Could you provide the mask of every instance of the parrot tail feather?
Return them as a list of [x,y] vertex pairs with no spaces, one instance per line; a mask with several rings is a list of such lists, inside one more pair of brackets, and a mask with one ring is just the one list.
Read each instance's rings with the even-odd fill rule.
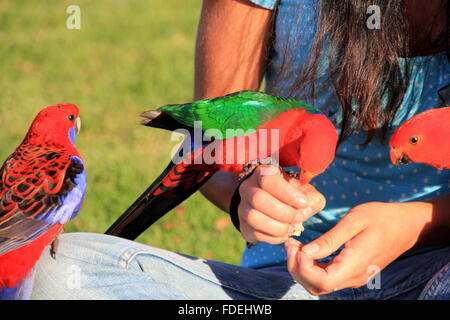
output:
[[138,114],[145,119],[140,121],[140,124],[146,126],[163,129],[171,131],[174,131],[181,128],[189,130],[190,128],[174,119],[169,115],[161,111],[157,110],[150,110]]
[[206,170],[199,170],[192,164],[187,164],[183,163],[177,164],[171,161],[163,172],[150,186],[113,224],[105,233],[111,235],[133,240],[167,213],[193,194],[210,178],[214,171]]
[[142,122],[146,121],[148,122],[156,118],[161,115],[162,112],[158,110],[150,110],[142,112],[139,115],[140,117],[147,118]]

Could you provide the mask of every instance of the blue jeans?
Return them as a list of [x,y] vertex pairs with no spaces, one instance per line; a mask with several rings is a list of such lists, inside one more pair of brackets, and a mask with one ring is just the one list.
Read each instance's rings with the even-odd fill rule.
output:
[[[36,268],[32,299],[319,299],[310,294],[290,276],[285,265],[281,265],[254,269],[250,269],[224,263],[196,258],[152,247],[115,237],[100,234],[82,233],[69,233],[60,236],[56,260],[52,259],[46,249]],[[449,285],[450,281],[450,247],[435,247],[399,258],[381,272],[379,287],[371,289],[367,286],[356,289],[347,289],[320,296],[320,299],[419,299],[450,299]]]

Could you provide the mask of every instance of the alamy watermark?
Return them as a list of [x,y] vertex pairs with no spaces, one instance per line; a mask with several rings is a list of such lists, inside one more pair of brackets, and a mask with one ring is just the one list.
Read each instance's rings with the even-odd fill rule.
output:
[[381,289],[381,269],[379,266],[375,265],[371,265],[367,267],[366,272],[371,275],[370,276],[368,281],[366,285],[369,290],[377,290]]
[[77,30],[81,29],[81,10],[79,6],[77,5],[69,5],[66,9],[66,13],[70,15],[66,18],[66,25],[67,29],[72,30]]
[[[79,6],[73,4],[66,7],[66,13],[70,15],[66,18],[66,25],[67,29],[72,30],[81,30],[81,10]],[[366,25],[368,29],[381,29],[381,8],[377,5],[368,5],[366,12],[369,16],[366,21]]]
[[218,129],[208,129],[203,132],[202,121],[195,121],[193,130],[179,129],[172,132],[171,141],[175,141],[179,142],[181,137],[183,137],[182,142],[172,148],[172,161],[176,164],[183,162],[187,164],[226,165],[245,165],[249,162],[256,159],[262,160],[266,158],[266,163],[279,164],[280,129],[261,129],[257,130],[229,129],[222,131]]
[[371,30],[376,29],[381,29],[381,11],[379,6],[377,5],[371,5],[367,7],[366,13],[371,15],[367,18],[366,23],[367,28]]
[[81,289],[81,268],[77,265],[74,264],[69,266],[66,270],[66,272],[68,275],[66,282],[66,285],[68,289],[72,290],[77,289],[75,290]]

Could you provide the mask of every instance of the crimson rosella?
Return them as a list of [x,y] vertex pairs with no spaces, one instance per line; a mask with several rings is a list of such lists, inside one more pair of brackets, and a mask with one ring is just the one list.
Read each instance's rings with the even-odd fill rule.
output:
[[80,155],[75,146],[75,137],[80,128],[79,108],[72,104],[57,104],[47,107],[38,113],[23,141],[6,160],[0,170],[0,299],[25,299],[29,297],[32,283],[32,270],[47,245],[51,244],[62,230],[64,224],[79,212],[84,196],[86,185],[86,175],[84,165]]
[[[190,138],[186,138],[176,155],[183,156],[181,161],[172,160],[165,170],[122,216],[108,229],[106,233],[130,239],[134,239],[148,227],[195,192],[218,170],[230,171],[240,176],[248,167],[253,168],[264,159],[271,158],[281,167],[297,166],[300,170],[300,183],[307,183],[316,175],[322,173],[334,159],[338,136],[335,128],[330,120],[317,109],[298,101],[254,91],[242,91],[220,97],[196,101],[192,103],[163,106],[155,110],[142,113],[144,125],[173,131],[181,127]],[[201,126],[203,137],[202,141],[197,141],[195,129]]]

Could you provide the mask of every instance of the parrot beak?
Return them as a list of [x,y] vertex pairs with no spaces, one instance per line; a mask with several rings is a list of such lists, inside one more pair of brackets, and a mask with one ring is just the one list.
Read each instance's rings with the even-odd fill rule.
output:
[[401,154],[399,154],[395,148],[391,148],[390,153],[390,157],[392,164],[398,167],[398,160],[401,156]]
[[402,155],[397,161],[397,165],[398,164],[406,165],[412,162],[408,157],[407,155],[403,154]]
[[308,184],[316,175],[314,173],[302,170],[301,172],[300,179],[300,184]]
[[81,120],[79,116],[76,120],[75,125],[76,134],[78,135],[81,129]]
[[399,165],[406,165],[412,162],[409,158],[408,156],[403,153],[398,152],[395,148],[392,148],[390,152],[390,155],[391,161],[395,166],[399,167]]

